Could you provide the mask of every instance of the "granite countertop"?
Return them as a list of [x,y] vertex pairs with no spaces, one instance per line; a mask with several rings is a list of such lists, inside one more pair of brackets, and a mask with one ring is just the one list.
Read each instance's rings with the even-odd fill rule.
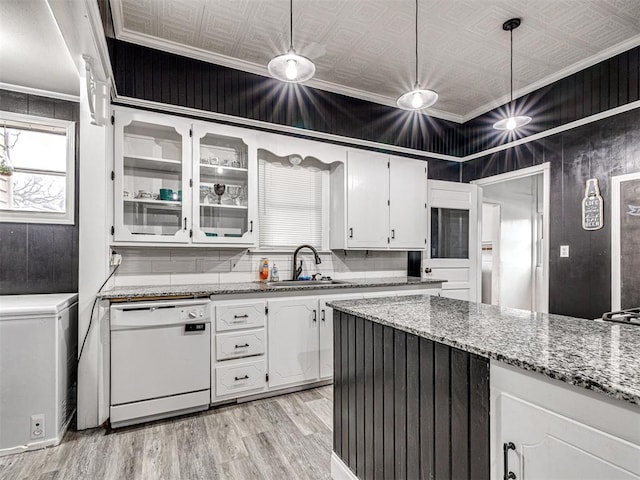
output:
[[304,280],[297,285],[275,287],[261,282],[256,282],[217,284],[185,285],[167,285],[128,287],[117,287],[100,293],[98,298],[111,300],[120,299],[153,298],[160,297],[207,297],[213,295],[240,294],[268,292],[312,291],[314,290],[362,288],[416,285],[436,285],[446,281],[438,279],[421,279],[410,277],[381,277],[364,279],[339,279],[340,283],[308,286],[304,286]]
[[635,404],[640,404],[640,327],[513,309],[427,295],[335,301],[329,303],[334,309],[417,335],[440,343],[528,370],[538,372],[559,380]]

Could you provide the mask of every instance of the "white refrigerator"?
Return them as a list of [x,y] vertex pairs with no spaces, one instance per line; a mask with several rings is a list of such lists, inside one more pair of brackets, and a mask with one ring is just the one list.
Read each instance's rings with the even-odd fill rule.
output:
[[0,296],[0,456],[47,447],[59,444],[75,411],[76,400],[77,342],[77,294],[13,295]]

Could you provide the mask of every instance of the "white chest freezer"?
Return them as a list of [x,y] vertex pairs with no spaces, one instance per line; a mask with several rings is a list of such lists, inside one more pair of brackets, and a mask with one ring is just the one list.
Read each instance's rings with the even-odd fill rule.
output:
[[0,296],[0,456],[57,445],[61,441],[75,410],[76,399],[77,333],[77,294],[14,295]]

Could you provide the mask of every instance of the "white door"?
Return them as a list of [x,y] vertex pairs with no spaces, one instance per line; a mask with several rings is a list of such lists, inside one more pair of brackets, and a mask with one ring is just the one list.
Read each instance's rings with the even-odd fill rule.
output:
[[479,232],[480,228],[478,210],[482,202],[481,191],[476,185],[442,181],[428,180],[428,215],[429,247],[424,265],[432,270],[431,277],[447,280],[442,287],[442,296],[473,301],[480,301],[480,249]]
[[637,288],[640,276],[640,258],[638,254],[640,231],[640,173],[635,173],[612,178],[612,304],[612,310],[619,310],[623,308],[632,308],[640,306],[640,294]]
[[424,161],[397,157],[392,157],[390,161],[389,181],[390,185],[390,248],[407,249],[425,249],[427,242],[427,231],[425,219],[425,211],[427,204],[427,165]]
[[318,327],[319,317],[317,297],[301,297],[297,298],[273,300],[268,300],[268,330],[269,388],[293,384],[298,384],[318,379],[319,373],[319,348]]
[[347,203],[347,240],[349,248],[370,248],[389,247],[389,177],[388,156],[369,152],[349,150],[347,154],[347,186],[348,190]]
[[[527,402],[522,401],[504,393],[500,398],[498,416],[498,446],[512,442],[516,449],[506,451],[507,460],[494,463],[502,469],[505,462],[518,480],[597,480],[640,479],[640,446]],[[503,478],[504,472],[494,472],[493,478]],[[504,455],[501,447],[499,451]]]

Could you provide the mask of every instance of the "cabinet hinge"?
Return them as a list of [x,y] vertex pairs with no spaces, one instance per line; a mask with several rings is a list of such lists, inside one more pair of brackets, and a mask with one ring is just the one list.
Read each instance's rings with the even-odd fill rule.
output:
[[387,168],[390,168],[390,161],[388,161],[387,164]]
[[425,237],[424,241],[425,245],[427,244],[427,240]]
[[268,383],[269,379],[269,374],[267,373],[266,372],[265,377],[265,378]]
[[189,231],[189,237],[192,238],[193,236],[193,231],[191,228]]
[[390,239],[388,236],[387,241],[388,245],[390,243]]
[[111,171],[110,177],[113,182],[115,179],[115,172],[113,171]]
[[111,231],[111,235],[114,235],[115,234],[115,230],[114,226],[111,226],[110,233]]
[[111,115],[110,121],[111,119],[111,124],[114,125],[115,121],[115,115]]
[[190,179],[189,182],[189,186],[192,187],[193,187],[193,179]]
[[387,201],[388,206],[390,206],[390,200]]
[[268,314],[268,306],[265,306],[265,314]]
[[193,137],[193,129],[190,129],[189,132],[189,136],[192,137]]

